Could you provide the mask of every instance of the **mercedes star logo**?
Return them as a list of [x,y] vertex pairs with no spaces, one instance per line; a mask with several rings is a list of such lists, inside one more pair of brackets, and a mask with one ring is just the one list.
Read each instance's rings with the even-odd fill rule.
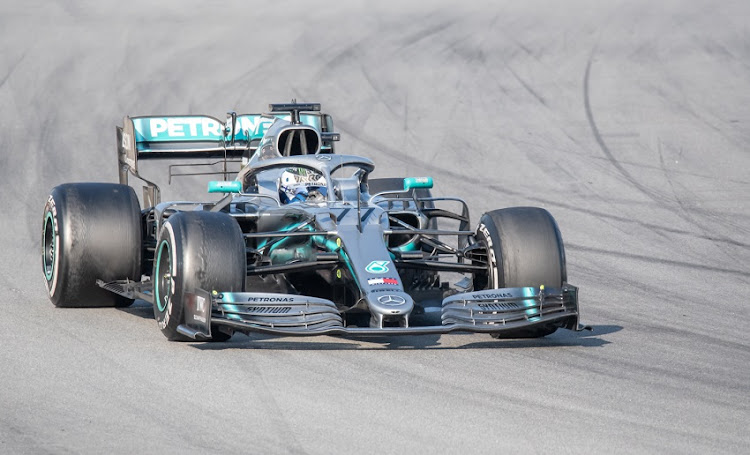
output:
[[385,295],[378,297],[378,302],[384,305],[391,306],[397,306],[402,305],[407,302],[403,297],[396,295]]
[[331,156],[327,154],[317,154],[316,157],[317,160],[322,161],[329,161],[331,160]]

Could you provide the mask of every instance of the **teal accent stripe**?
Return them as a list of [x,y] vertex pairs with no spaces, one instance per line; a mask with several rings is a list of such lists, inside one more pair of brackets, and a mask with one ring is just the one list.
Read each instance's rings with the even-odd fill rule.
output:
[[433,188],[433,181],[432,177],[408,177],[403,180],[404,191],[415,188]]
[[[44,241],[43,250],[43,260],[45,276],[47,281],[51,281],[54,275],[54,268],[56,261],[56,257],[58,253],[57,238],[54,228],[54,219],[51,212],[47,211],[45,218],[44,235],[43,243]],[[48,223],[52,223],[52,242],[53,254],[50,260],[49,268],[47,266],[47,250],[48,246],[46,243],[46,234]]]
[[242,185],[240,181],[208,181],[208,193],[240,193],[242,189]]
[[328,239],[320,235],[315,235],[317,236],[313,236],[313,241],[328,251],[338,253],[341,258],[350,272],[356,283],[357,281],[357,276],[351,264],[351,262],[343,246],[339,246],[334,240]]
[[[163,240],[159,247],[158,251],[156,267],[155,269],[157,273],[159,273],[162,256],[162,254],[165,249],[165,245],[167,253],[170,258],[170,275],[172,274],[171,253],[171,249],[169,244],[167,240]],[[160,288],[159,284],[162,277],[157,276],[151,278],[154,279],[154,293],[157,306],[160,312],[163,312],[167,306],[162,301],[160,297]]]
[[[225,123],[213,117],[197,115],[183,115],[185,116],[141,117],[132,118],[137,150],[143,150],[146,143],[155,142],[219,142],[224,139],[229,140],[224,134]],[[234,141],[245,142],[262,138],[275,119],[259,114],[246,114],[237,116]],[[321,116],[312,114],[300,114],[300,122],[321,131]],[[289,114],[281,114],[274,117],[286,120],[290,119]]]
[[[271,252],[284,243],[290,238],[288,237],[283,237],[277,241],[269,249],[269,253]],[[302,224],[301,222],[298,222],[281,229],[280,228],[280,232],[285,232],[290,231],[296,228]],[[259,249],[264,247],[268,243],[268,239],[263,239],[259,244],[257,248]],[[312,226],[308,226],[308,230],[312,230]]]

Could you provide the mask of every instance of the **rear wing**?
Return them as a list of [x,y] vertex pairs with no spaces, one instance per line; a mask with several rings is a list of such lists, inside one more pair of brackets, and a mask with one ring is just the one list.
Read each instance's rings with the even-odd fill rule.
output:
[[[138,164],[139,160],[160,159],[201,159],[220,158],[225,161],[242,157],[249,159],[256,150],[260,140],[276,118],[292,120],[290,112],[273,114],[244,114],[240,115],[230,112],[225,123],[214,117],[202,115],[150,116],[124,117],[122,127],[116,127],[118,159],[120,183],[128,185],[128,172],[141,179],[158,192],[158,188],[155,184],[144,179],[138,174]],[[300,123],[311,126],[320,132],[322,138],[321,153],[333,153],[334,145],[333,122],[331,116],[323,113],[297,113]]]
[[[191,159],[251,156],[266,131],[276,118],[290,120],[289,113],[275,115],[255,114],[236,115],[232,114],[225,123],[214,117],[200,115],[124,117],[123,126],[117,128],[118,155],[121,163],[127,165],[136,173],[138,160],[145,159]],[[333,140],[326,141],[327,135],[322,134],[333,131],[333,123],[330,115],[317,113],[299,113],[301,123],[311,126],[318,130],[323,138],[322,151],[332,153]]]

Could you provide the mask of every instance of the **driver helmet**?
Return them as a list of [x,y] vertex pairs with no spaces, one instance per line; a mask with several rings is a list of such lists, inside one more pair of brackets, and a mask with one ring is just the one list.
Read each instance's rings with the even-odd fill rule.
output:
[[278,184],[280,201],[284,204],[295,202],[302,202],[306,201],[310,198],[320,195],[325,196],[325,179],[322,174],[306,168],[287,168],[280,177]]

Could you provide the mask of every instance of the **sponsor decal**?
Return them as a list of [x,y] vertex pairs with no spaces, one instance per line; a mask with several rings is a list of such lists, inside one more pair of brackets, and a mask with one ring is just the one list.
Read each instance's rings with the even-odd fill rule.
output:
[[486,226],[481,222],[478,227],[478,234],[480,231],[487,243],[487,253],[490,264],[491,284],[496,287],[499,281],[497,262],[496,258],[493,244],[491,236]]
[[391,261],[372,261],[366,266],[365,270],[370,273],[375,274],[383,274],[389,271],[388,265]]
[[406,299],[398,295],[392,295],[388,294],[390,295],[385,295],[378,297],[377,301],[383,305],[390,306],[398,306],[402,305],[406,303]]
[[[189,116],[185,117],[156,117],[144,119],[133,119],[135,128],[137,132],[137,139],[147,141],[194,140],[219,140],[224,136],[225,125],[213,118],[200,116]],[[236,138],[242,140],[261,137],[275,120],[255,115],[237,116],[234,132]],[[231,123],[228,128],[231,132]]]
[[195,314],[193,314],[193,320],[204,324],[207,322],[206,317],[206,302],[205,298],[199,295],[196,295],[195,300]]
[[495,293],[488,293],[476,294],[472,294],[472,298],[477,300],[484,299],[492,299],[509,298],[513,297],[513,294],[508,292],[499,292]]
[[518,304],[514,302],[500,302],[496,303],[481,303],[477,305],[481,310],[488,311],[499,311],[512,310],[520,308]]
[[294,302],[294,297],[249,297],[247,301],[250,303],[277,303],[290,302]]
[[372,286],[373,285],[397,285],[399,284],[397,279],[391,278],[371,278],[373,279],[368,279],[368,284]]
[[131,136],[128,132],[123,132],[122,135],[121,143],[121,147],[126,150],[130,149],[131,147]]
[[288,307],[254,307],[248,308],[247,312],[254,314],[286,314],[290,312],[293,308],[286,306]]
[[402,290],[401,289],[393,288],[378,288],[367,291],[370,293],[374,293],[391,292],[402,292]]
[[328,154],[317,154],[316,157],[317,160],[322,161],[331,161],[332,157]]
[[188,134],[188,137],[197,138],[217,138],[221,137],[222,125],[218,122],[212,119],[203,117],[187,117],[183,118],[149,118],[148,129],[152,137],[158,139],[164,139],[184,137]]
[[[217,141],[222,139],[231,130],[231,120],[229,125],[211,117],[196,115],[186,116],[133,118],[136,143],[157,141],[177,141],[196,140]],[[238,115],[234,126],[235,138],[239,141],[262,138],[275,119],[258,114]],[[312,114],[300,114],[300,120],[304,124],[320,130],[320,116]],[[289,114],[281,114],[274,117],[289,120]],[[327,157],[320,160],[332,158],[326,155],[319,155]],[[230,127],[227,132],[226,126]]]

